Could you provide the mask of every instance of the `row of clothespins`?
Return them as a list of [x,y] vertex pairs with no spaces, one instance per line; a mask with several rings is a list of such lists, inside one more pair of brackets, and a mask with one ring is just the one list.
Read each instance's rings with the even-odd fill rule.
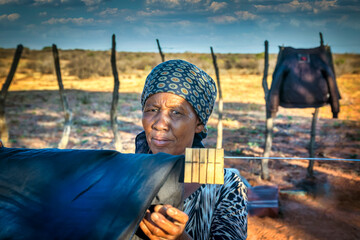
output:
[[224,184],[224,149],[200,148],[186,148],[185,157],[184,182],[187,183],[213,184]]

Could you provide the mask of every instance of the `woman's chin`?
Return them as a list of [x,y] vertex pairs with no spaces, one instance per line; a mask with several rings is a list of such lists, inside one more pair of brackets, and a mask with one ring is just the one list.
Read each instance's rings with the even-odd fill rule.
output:
[[174,149],[172,149],[168,147],[156,147],[152,146],[151,149],[151,150],[153,154],[160,153],[160,152],[169,154],[174,155],[183,155],[184,153],[184,151],[182,152],[178,150],[178,151]]

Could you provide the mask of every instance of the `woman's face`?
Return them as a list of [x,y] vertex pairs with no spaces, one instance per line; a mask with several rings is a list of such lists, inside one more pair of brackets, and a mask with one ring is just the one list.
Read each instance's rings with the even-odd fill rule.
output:
[[168,93],[157,93],[148,98],[145,104],[143,112],[142,122],[146,135],[147,142],[150,148],[153,153],[163,152],[175,155],[180,155],[185,153],[185,148],[192,146],[194,135],[196,133],[200,133],[204,128],[192,106],[183,98],[174,94]]

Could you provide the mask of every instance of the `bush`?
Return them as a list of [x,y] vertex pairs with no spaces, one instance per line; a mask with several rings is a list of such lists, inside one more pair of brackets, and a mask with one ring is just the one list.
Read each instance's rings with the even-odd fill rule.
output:
[[103,52],[99,51],[93,52],[88,52],[90,51],[84,52],[76,51],[76,54],[73,54],[69,60],[69,62],[66,66],[70,75],[78,76],[81,79],[86,79],[92,77],[105,76],[109,76],[112,74],[110,64],[110,56],[108,52]]
[[[110,60],[111,51],[93,51],[78,49],[73,50],[59,50],[59,54],[61,66],[61,73],[76,76],[82,79],[101,76],[112,76],[112,72]],[[264,66],[264,52],[256,54],[245,54],[229,53],[225,54],[215,53],[217,57],[217,63],[221,74],[225,71],[229,71],[244,74],[262,74]],[[116,57],[116,62],[119,74],[130,73],[137,73],[140,71],[148,72],[162,61],[158,52],[117,52]],[[40,50],[32,50],[28,48],[24,48],[21,59],[26,59],[26,61],[20,60],[19,71],[32,71],[50,74],[54,74],[54,63],[52,51],[52,47],[47,46]],[[215,74],[212,57],[210,53],[193,53],[189,52],[179,53],[165,53],[165,60],[176,59],[182,59],[191,62],[211,75]],[[347,73],[360,73],[360,54],[333,54],[333,58],[335,71],[338,76]],[[0,63],[0,76],[6,76],[8,72],[15,52],[15,48],[11,49],[0,48]],[[277,54],[269,54],[269,76],[271,76],[277,60]]]
[[35,72],[39,72],[45,74],[50,74],[54,73],[54,63],[52,58],[51,60],[51,56],[50,56],[42,59],[38,60],[27,61],[24,66],[25,68],[33,70]]
[[335,72],[337,76],[348,73],[353,74],[360,73],[360,55],[358,54],[333,54],[333,57]]

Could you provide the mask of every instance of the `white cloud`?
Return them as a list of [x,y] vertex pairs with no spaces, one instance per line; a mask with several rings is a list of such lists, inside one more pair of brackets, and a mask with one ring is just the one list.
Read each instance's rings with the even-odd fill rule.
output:
[[226,7],[227,5],[227,3],[225,2],[214,2],[216,1],[212,2],[210,6],[209,5],[209,9],[213,11],[214,12],[215,12]]
[[338,4],[338,0],[330,0],[310,1],[306,1],[292,0],[291,2],[279,4],[267,5],[254,5],[258,11],[271,11],[275,12],[288,13],[298,11],[311,11],[315,13],[317,13],[321,11],[327,11],[333,8],[337,8],[338,7],[337,2]]
[[20,15],[17,13],[12,13],[14,14],[9,14],[7,17],[9,21],[14,21],[18,19],[19,17],[20,19]]
[[285,13],[297,11],[301,11],[312,10],[312,7],[309,2],[299,2],[299,0],[294,0],[288,3],[285,3],[273,5],[255,5],[256,8],[261,11],[273,11]]
[[[196,4],[202,1],[203,0],[146,0],[146,3],[147,5],[156,3],[165,4],[169,6],[177,6],[181,4],[181,3],[185,3]],[[206,0],[209,1],[211,0]]]
[[315,1],[314,4],[316,7],[323,9],[321,10],[329,10],[330,8],[337,7],[337,2],[339,1],[335,0],[330,0],[332,1],[325,0],[321,0],[323,1]]
[[164,4],[168,5],[170,7],[174,7],[180,5],[180,0],[146,0],[146,4],[149,4],[147,5],[157,3]]
[[99,6],[94,5],[92,6],[87,6],[87,9],[86,9],[88,12],[92,12],[98,10],[99,8]]
[[127,16],[126,18],[125,16],[125,20],[128,22],[133,22],[137,19],[132,16]]
[[116,15],[118,12],[118,8],[106,8],[106,9],[100,12],[99,15],[104,16],[112,15]]
[[49,25],[58,24],[63,24],[72,23],[78,25],[80,25],[92,23],[94,22],[94,19],[92,18],[88,18],[88,19],[80,17],[81,18],[52,18],[46,21],[42,22],[42,24],[51,24]]
[[47,12],[45,10],[44,12],[40,12],[39,15],[40,16],[46,16],[47,14]]
[[233,14],[235,15],[225,15],[210,17],[208,19],[213,22],[219,24],[223,24],[230,23],[242,20],[245,21],[249,20],[253,20],[258,19],[258,16],[247,11],[238,11]]
[[313,12],[316,13],[320,12],[321,11],[327,11],[333,8],[337,8],[337,0],[327,1],[328,0],[324,0],[320,1],[315,1],[314,3],[314,7]]
[[349,16],[342,16],[341,18],[337,19],[337,21],[339,25],[340,26],[345,28],[348,27],[352,29],[359,30],[360,30],[360,22],[358,21],[353,21],[351,22],[353,23],[349,24],[349,21],[351,21],[349,18]]
[[301,11],[311,10],[312,8],[312,7],[309,2],[300,2],[297,0],[293,0],[293,1],[287,4],[280,4],[277,9],[281,12],[291,12],[300,10]]
[[20,18],[20,15],[17,13],[14,13],[10,14],[6,14],[0,15],[0,21],[4,20],[13,21],[14,21]]
[[[190,11],[199,10],[198,7],[202,11],[206,11],[211,10],[210,6],[213,1],[214,0],[145,0],[145,5],[149,7],[157,6],[160,9],[168,8],[173,9],[171,8],[186,10]],[[227,5],[227,3],[225,2],[215,2],[212,7],[217,10],[216,8],[222,8],[222,5]]]
[[31,4],[35,6],[46,5],[59,6],[63,4],[68,4],[66,5],[73,4],[77,4],[77,2],[83,2],[87,7],[99,5],[100,3],[104,1],[104,0],[59,0],[0,0],[0,5],[9,4]]
[[86,6],[91,6],[96,5],[102,2],[102,0],[81,0],[81,2],[85,3]]
[[0,0],[0,5],[2,5],[12,3],[18,3],[21,1],[17,0]]
[[136,33],[142,36],[144,36],[148,37],[152,35],[153,34],[154,34],[148,27],[142,26],[138,26],[140,27],[136,27],[132,30]]
[[177,22],[177,24],[183,27],[186,27],[191,25],[191,22],[187,20],[184,20]]
[[219,24],[230,23],[237,21],[237,18],[236,18],[232,16],[227,15],[224,15],[220,16],[210,17],[209,19],[214,22]]
[[281,26],[281,23],[279,22],[273,21],[269,21],[265,19],[262,20],[257,23],[261,28],[266,28],[267,31],[274,31],[277,27]]
[[168,13],[157,9],[155,10],[151,10],[150,8],[146,8],[146,10],[144,11],[139,11],[138,10],[137,15],[142,16],[152,16],[157,15],[157,16],[161,15],[165,15]]
[[62,4],[69,2],[69,0],[31,0],[33,1],[29,1],[35,6],[45,5],[56,6],[60,6]]
[[35,24],[29,24],[25,26],[27,31],[31,31],[37,28],[38,26]]
[[299,21],[295,19],[291,19],[290,21],[290,25],[292,25],[296,27],[299,27],[300,25],[300,21]]
[[34,5],[40,5],[44,4],[51,3],[54,1],[52,0],[34,0]]
[[243,20],[253,20],[257,18],[257,16],[247,11],[238,11],[236,13],[235,11],[235,15],[240,19]]
[[325,27],[328,21],[327,20],[323,20],[311,21],[307,20],[309,21],[305,21],[304,24],[305,24],[309,27],[314,28],[320,28],[320,29]]

